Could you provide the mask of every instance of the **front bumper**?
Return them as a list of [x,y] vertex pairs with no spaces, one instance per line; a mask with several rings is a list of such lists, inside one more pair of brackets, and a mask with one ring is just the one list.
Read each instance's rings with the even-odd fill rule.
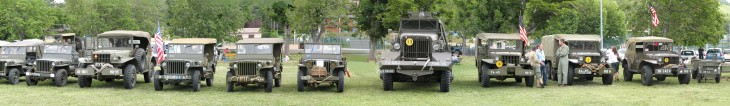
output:
[[265,81],[264,77],[263,77],[256,75],[238,75],[236,76],[232,76],[228,81],[235,83],[264,83]]
[[507,76],[511,75],[518,76],[532,76],[535,74],[534,70],[526,69],[521,68],[523,67],[517,66],[502,66],[502,67],[495,69],[489,69],[487,73],[491,76]]
[[56,77],[55,74],[51,73],[47,73],[35,72],[25,72],[26,76],[36,77],[47,78],[52,78]]
[[691,73],[691,69],[683,68],[657,68],[659,69],[655,69],[655,73],[653,74],[658,75],[676,75],[689,74]]
[[[407,70],[450,70],[452,65],[450,61],[389,61],[385,60],[380,62],[380,69],[395,69],[402,70],[400,69]],[[412,67],[414,66],[418,66],[417,69],[403,69],[404,66]]]
[[123,75],[123,73],[122,69],[116,68],[112,65],[108,63],[98,63],[94,65],[90,65],[86,68],[78,68],[75,70],[75,74],[78,75],[119,75]]
[[187,75],[177,74],[179,75],[156,75],[152,78],[163,80],[188,80],[192,78],[191,76]]

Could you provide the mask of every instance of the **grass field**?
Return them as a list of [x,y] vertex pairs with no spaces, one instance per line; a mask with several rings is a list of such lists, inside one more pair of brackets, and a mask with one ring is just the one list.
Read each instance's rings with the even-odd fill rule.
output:
[[730,102],[730,85],[724,78],[721,83],[696,83],[695,79],[688,85],[679,85],[676,77],[669,77],[666,81],[658,82],[653,86],[642,86],[639,81],[639,75],[635,74],[633,82],[618,81],[611,85],[602,85],[597,77],[593,82],[579,81],[574,86],[564,87],[558,87],[551,81],[549,86],[543,89],[526,87],[521,83],[514,83],[513,78],[502,81],[492,79],[493,87],[487,88],[480,87],[477,79],[476,70],[472,58],[466,57],[464,62],[454,67],[454,77],[451,92],[446,93],[438,92],[438,83],[395,83],[395,91],[383,91],[380,80],[376,71],[377,67],[376,63],[368,63],[365,56],[348,56],[348,62],[351,78],[346,78],[345,93],[336,93],[335,87],[324,86],[320,88],[307,88],[305,92],[297,92],[295,80],[296,76],[296,56],[292,56],[292,61],[287,62],[284,67],[282,86],[274,89],[272,93],[264,93],[262,87],[236,87],[236,92],[225,92],[225,77],[226,67],[217,68],[215,84],[211,87],[201,87],[201,92],[193,92],[189,86],[182,85],[178,86],[166,85],[164,91],[153,91],[153,83],[144,83],[139,75],[136,89],[124,89],[122,83],[118,80],[112,83],[108,83],[95,80],[91,88],[79,88],[76,78],[70,78],[69,84],[64,87],[53,87],[50,80],[40,82],[38,86],[26,86],[24,81],[17,85],[9,85],[5,79],[0,80],[0,104],[7,105],[147,105],[231,105],[235,104],[252,105],[375,105],[519,105],[661,105],[724,105]]

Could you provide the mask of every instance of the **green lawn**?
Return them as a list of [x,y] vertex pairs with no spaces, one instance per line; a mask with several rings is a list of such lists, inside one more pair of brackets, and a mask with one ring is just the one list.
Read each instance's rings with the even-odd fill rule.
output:
[[166,85],[164,91],[153,91],[153,83],[143,83],[140,74],[136,89],[124,89],[122,83],[118,80],[112,83],[101,82],[94,80],[91,88],[79,88],[76,78],[70,78],[69,84],[64,87],[55,87],[48,81],[40,82],[38,86],[26,86],[24,81],[17,85],[9,85],[5,79],[0,80],[0,104],[9,105],[53,105],[57,104],[66,105],[230,105],[234,104],[257,105],[394,105],[453,105],[457,104],[476,105],[723,105],[723,103],[730,103],[730,85],[723,78],[722,83],[704,83],[698,84],[695,79],[688,85],[679,85],[675,76],[649,87],[640,85],[638,74],[634,76],[634,82],[616,82],[612,85],[602,85],[598,77],[592,82],[578,81],[575,86],[563,87],[558,87],[551,81],[549,86],[543,89],[526,87],[522,84],[514,83],[514,79],[508,79],[502,82],[492,79],[493,87],[487,88],[480,87],[472,58],[467,57],[464,62],[454,67],[455,78],[449,93],[438,92],[438,83],[395,83],[395,91],[383,91],[375,63],[367,63],[364,56],[348,56],[351,78],[346,78],[346,88],[344,93],[336,93],[335,87],[324,85],[319,88],[309,88],[304,92],[296,92],[296,84],[294,80],[296,73],[296,62],[299,58],[294,58],[285,64],[284,69],[282,87],[274,88],[273,93],[264,93],[262,87],[236,87],[236,92],[226,92],[224,82],[226,67],[219,67],[214,86],[210,87],[203,86],[201,92],[192,92],[191,88],[184,85],[178,86]]

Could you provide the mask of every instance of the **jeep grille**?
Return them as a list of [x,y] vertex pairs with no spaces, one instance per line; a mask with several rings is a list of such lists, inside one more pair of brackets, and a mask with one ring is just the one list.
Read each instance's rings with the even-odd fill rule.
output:
[[93,56],[93,61],[97,63],[101,62],[102,63],[110,63],[111,61],[110,54],[96,54],[94,55]]
[[237,75],[257,75],[257,73],[255,72],[259,71],[255,69],[257,69],[257,63],[255,62],[238,62],[237,64],[236,62],[238,69],[237,67],[236,74]]
[[[431,48],[432,48],[431,41],[428,37],[407,37],[403,39],[402,43],[403,47],[402,58],[405,60],[426,60],[431,57],[430,56]],[[409,38],[412,39],[412,43],[408,41]],[[407,44],[412,44],[410,45]]]
[[[591,64],[594,63],[600,63],[601,58],[602,59],[604,59],[599,56],[587,56],[591,58],[590,64],[591,62]],[[586,59],[588,58],[584,57],[583,60],[583,62],[586,62]]]
[[42,72],[50,72],[53,67],[52,65],[53,61],[39,60],[38,59],[36,66],[39,68],[35,71]]
[[186,62],[184,61],[166,61],[165,71],[164,71],[166,75],[171,74],[186,74],[185,71],[185,66]]
[[509,64],[519,64],[520,60],[520,56],[501,56],[500,58],[504,63]]
[[[680,63],[679,60],[680,57],[665,57],[669,59],[669,60],[670,61],[665,63],[672,64],[679,64]],[[660,58],[663,59],[665,58]]]

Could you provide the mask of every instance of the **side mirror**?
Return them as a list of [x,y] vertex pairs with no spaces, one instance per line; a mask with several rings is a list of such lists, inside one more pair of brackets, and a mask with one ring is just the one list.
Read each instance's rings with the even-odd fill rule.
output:
[[132,44],[140,44],[140,40],[130,40],[129,43]]

